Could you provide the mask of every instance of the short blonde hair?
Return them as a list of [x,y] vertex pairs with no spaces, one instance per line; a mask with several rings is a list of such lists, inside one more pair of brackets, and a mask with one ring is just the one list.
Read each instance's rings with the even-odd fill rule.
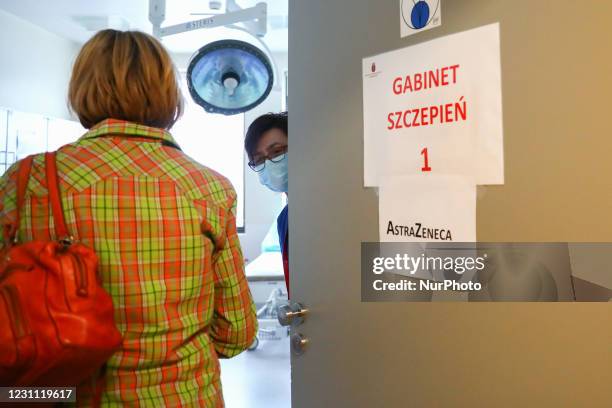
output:
[[74,64],[69,87],[69,105],[84,127],[89,129],[101,121],[109,118],[129,121],[157,128],[170,129],[183,112],[183,101],[174,66],[168,53],[157,39],[145,33],[134,31],[123,32],[109,29],[96,33],[82,48]]

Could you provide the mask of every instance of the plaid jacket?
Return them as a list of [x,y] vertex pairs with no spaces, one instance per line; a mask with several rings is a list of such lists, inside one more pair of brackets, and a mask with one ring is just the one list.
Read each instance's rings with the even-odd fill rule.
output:
[[[223,407],[218,357],[232,357],[246,349],[253,342],[257,327],[256,315],[244,273],[243,259],[235,225],[235,191],[226,178],[194,161],[180,150],[170,134],[163,130],[111,119],[99,123],[76,142],[62,147],[57,155],[61,194],[68,229],[74,237],[95,250],[99,259],[99,271],[104,285],[114,300],[116,322],[124,337],[123,348],[108,361],[102,406],[146,406],[157,407],[198,406]],[[42,154],[35,157],[18,235],[21,241],[55,239],[44,174],[44,158]],[[0,221],[3,225],[14,220],[16,199],[15,180],[17,166],[13,165],[0,180]]]

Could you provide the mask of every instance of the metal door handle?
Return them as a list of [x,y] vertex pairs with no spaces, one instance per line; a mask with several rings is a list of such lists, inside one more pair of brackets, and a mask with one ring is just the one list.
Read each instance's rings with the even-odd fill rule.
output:
[[294,354],[297,355],[302,355],[305,351],[309,343],[309,339],[300,333],[296,333],[291,336],[291,348]]
[[283,326],[291,326],[295,327],[303,323],[305,315],[310,311],[299,303],[295,302],[291,302],[288,304],[282,305],[277,308],[277,315],[279,323]]

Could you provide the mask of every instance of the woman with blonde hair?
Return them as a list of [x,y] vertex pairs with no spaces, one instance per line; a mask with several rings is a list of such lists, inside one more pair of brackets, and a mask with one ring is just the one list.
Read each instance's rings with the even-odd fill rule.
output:
[[[100,262],[98,270],[103,286],[113,298],[115,321],[123,337],[122,347],[108,360],[104,372],[100,400],[102,406],[223,406],[218,358],[233,357],[248,348],[254,340],[257,327],[256,315],[244,273],[243,259],[235,225],[236,193],[226,178],[196,162],[183,152],[168,131],[181,115],[182,101],[175,70],[168,54],[156,39],[144,33],[105,30],[98,33],[84,45],[75,62],[69,88],[69,105],[87,131],[77,142],[59,148],[56,156],[62,204],[69,232],[77,240],[94,249]],[[21,241],[55,239],[50,213],[43,154],[35,156],[18,233]],[[0,180],[0,218],[3,226],[15,218],[15,186],[17,165],[13,165]],[[94,397],[94,387],[83,385],[77,392],[79,405],[89,405]]]

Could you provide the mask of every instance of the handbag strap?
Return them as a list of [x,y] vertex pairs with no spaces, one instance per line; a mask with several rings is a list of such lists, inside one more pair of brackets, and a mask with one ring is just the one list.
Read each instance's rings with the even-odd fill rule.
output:
[[58,240],[71,242],[72,240],[67,229],[63,211],[59,188],[59,181],[56,162],[56,152],[47,152],[45,155],[45,168],[46,172],[48,193],[55,227],[56,237]]
[[16,242],[18,227],[19,229],[22,210],[25,200],[25,195],[32,166],[33,160],[33,156],[28,156],[20,162],[17,170],[16,209],[15,221],[11,224],[5,225],[4,230],[4,240],[6,244],[11,245]]

